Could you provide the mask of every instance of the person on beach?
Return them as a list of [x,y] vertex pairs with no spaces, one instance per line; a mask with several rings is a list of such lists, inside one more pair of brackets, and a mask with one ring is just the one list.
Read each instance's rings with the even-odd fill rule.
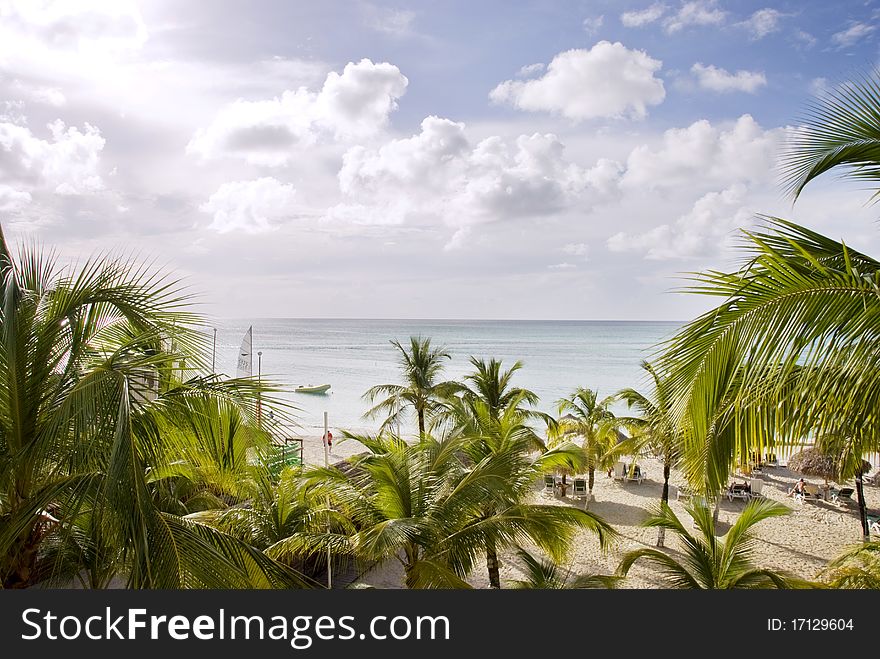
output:
[[787,495],[789,497],[799,494],[799,495],[803,496],[805,491],[805,482],[803,478],[801,478],[795,483],[794,487],[790,488]]
[[332,432],[328,430],[324,439],[325,440],[327,445],[330,452],[332,452],[332,438],[333,440]]

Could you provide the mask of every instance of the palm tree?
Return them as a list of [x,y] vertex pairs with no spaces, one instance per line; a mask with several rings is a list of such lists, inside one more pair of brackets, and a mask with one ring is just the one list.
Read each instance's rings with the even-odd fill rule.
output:
[[[76,271],[59,269],[53,256],[27,245],[14,257],[0,231],[0,578],[4,587],[26,587],[43,580],[61,582],[77,573],[77,565],[90,571],[90,584],[103,585],[115,576],[132,587],[258,587],[303,584],[296,573],[236,539],[158,508],[150,478],[151,470],[168,466],[168,456],[189,451],[193,440],[191,433],[165,434],[167,428],[185,428],[202,412],[192,405],[193,399],[206,397],[237,405],[245,417],[252,419],[259,387],[253,382],[195,377],[181,382],[181,360],[196,368],[207,364],[204,338],[194,329],[200,319],[184,309],[190,298],[176,283],[131,262],[105,257],[92,260]],[[59,551],[66,537],[74,541]]]
[[[367,437],[350,435],[368,447],[367,455],[352,458],[348,470],[335,467],[310,469],[303,475],[317,498],[327,497],[339,515],[335,529],[325,533],[307,532],[294,534],[276,545],[275,557],[290,553],[323,554],[328,548],[335,554],[376,561],[394,558],[402,563],[407,588],[468,588],[467,578],[489,542],[507,545],[528,539],[556,558],[563,556],[576,528],[592,529],[603,542],[612,531],[603,521],[581,510],[565,506],[537,505],[517,502],[520,482],[511,482],[512,464],[521,459],[516,451],[493,452],[474,465],[466,457],[468,439],[461,437],[437,441],[426,434],[420,442],[411,445],[396,436]],[[486,515],[487,502],[495,506],[492,515]]]
[[[652,378],[654,385],[653,397],[649,397],[631,388],[624,389],[617,393],[615,398],[626,402],[629,408],[634,408],[641,414],[637,418],[617,418],[621,424],[633,431],[632,437],[621,444],[633,454],[648,448],[663,459],[663,487],[661,495],[661,503],[667,504],[669,499],[669,481],[671,470],[679,461],[683,442],[682,435],[672,412],[670,398],[666,382],[647,361],[642,361],[642,367]],[[657,547],[664,547],[665,527],[660,526],[658,530]]]
[[538,558],[521,548],[517,548],[516,555],[526,578],[521,580],[511,580],[511,586],[515,589],[539,590],[560,589],[604,589],[614,588],[621,577],[608,575],[575,574],[570,570],[564,568],[554,561],[546,558]]
[[588,474],[589,497],[592,498],[596,469],[607,467],[610,453],[617,443],[618,437],[618,424],[612,412],[608,408],[614,397],[609,397],[599,401],[596,391],[578,386],[568,398],[561,399],[557,402],[559,417],[549,431],[549,437],[553,445],[573,435],[583,438],[582,447],[585,455]]
[[714,520],[711,511],[704,503],[695,501],[686,507],[700,531],[700,535],[693,535],[689,532],[667,504],[662,503],[645,522],[646,526],[666,528],[676,534],[683,546],[684,559],[681,563],[665,552],[649,547],[628,552],[622,558],[617,573],[624,578],[636,562],[643,560],[653,565],[664,578],[671,588],[701,589],[787,588],[802,582],[786,574],[756,567],[753,560],[753,552],[756,539],[753,526],[766,519],[786,514],[790,511],[785,506],[765,500],[750,502],[726,535],[720,538],[716,537]]
[[[534,430],[526,423],[527,415],[520,406],[521,396],[509,400],[506,407],[500,413],[492,408],[490,404],[478,398],[466,398],[451,407],[453,419],[464,419],[455,425],[463,442],[463,449],[472,465],[477,465],[492,457],[507,454],[509,471],[505,479],[509,486],[509,497],[502,505],[523,504],[532,493],[534,482],[546,472],[555,468],[571,468],[575,464],[579,468],[584,463],[582,450],[569,442],[548,451]],[[505,545],[505,537],[486,536],[486,556],[490,587],[501,588],[499,552]],[[482,519],[490,519],[498,512],[499,506],[497,500],[486,500],[481,514]],[[538,457],[531,457],[535,450],[539,452]]]
[[518,411],[526,418],[545,419],[547,415],[527,408],[538,404],[539,398],[535,393],[528,389],[510,386],[512,377],[523,365],[521,361],[517,361],[508,369],[502,370],[502,361],[491,357],[488,361],[471,356],[470,361],[475,370],[463,377],[471,386],[465,386],[461,393],[464,398],[472,400],[481,400],[486,404],[492,417],[497,419],[501,413],[509,407],[516,400]]
[[209,524],[241,540],[258,549],[271,553],[273,546],[294,534],[308,528],[317,511],[315,503],[310,501],[301,485],[300,475],[297,469],[285,468],[276,482],[266,469],[258,471],[250,482],[250,490],[246,504],[222,509],[198,512],[188,515],[189,519]]
[[[685,463],[690,479],[698,478],[699,455],[712,455],[706,478],[712,487],[720,487],[727,473],[721,463],[774,444],[799,444],[810,438],[843,437],[844,463],[857,465],[864,454],[880,448],[880,421],[875,413],[880,396],[873,384],[880,376],[880,338],[878,334],[880,262],[841,243],[779,218],[766,218],[767,230],[744,234],[747,259],[743,268],[733,273],[709,272],[697,276],[695,292],[725,298],[721,304],[687,325],[666,347],[660,363],[669,373],[676,418],[687,420]],[[790,190],[796,198],[811,180],[834,168],[842,168],[855,179],[876,181],[880,172],[880,89],[876,75],[840,87],[814,103],[804,126],[794,132],[785,153],[783,171]],[[869,537],[861,474],[854,471],[864,541]]]
[[442,369],[442,360],[452,357],[445,349],[432,347],[430,338],[411,337],[408,349],[395,339],[390,342],[399,352],[399,361],[403,374],[404,385],[385,384],[372,387],[363,395],[373,406],[363,415],[368,418],[383,414],[387,415],[381,426],[381,430],[391,427],[399,427],[403,415],[411,409],[416,414],[420,438],[424,436],[427,428],[427,421],[435,414],[443,409],[441,401],[462,388],[458,383],[437,381]]
[[829,563],[821,575],[831,588],[844,589],[880,589],[880,542],[870,542],[857,545],[846,550],[839,556]]
[[880,180],[880,69],[872,73],[828,91],[812,103],[802,124],[790,134],[783,159],[782,171],[789,191],[796,199],[810,181],[833,169],[842,168],[850,178],[875,184]]

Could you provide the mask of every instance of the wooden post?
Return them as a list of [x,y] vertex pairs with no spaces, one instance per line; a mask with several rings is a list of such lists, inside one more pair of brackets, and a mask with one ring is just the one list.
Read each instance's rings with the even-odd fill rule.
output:
[[[324,456],[325,467],[329,467],[328,440],[328,434],[329,430],[328,423],[328,412],[323,412],[324,428],[324,434],[322,439]],[[327,588],[332,589],[332,579],[331,552],[328,546],[327,553]],[[327,502],[328,511],[330,506],[329,496]],[[329,520],[328,522],[328,533],[329,531]]]

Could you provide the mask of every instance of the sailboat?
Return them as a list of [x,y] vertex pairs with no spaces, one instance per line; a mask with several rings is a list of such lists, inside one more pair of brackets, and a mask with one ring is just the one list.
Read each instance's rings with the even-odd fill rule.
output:
[[244,336],[239,350],[239,354],[237,362],[237,378],[247,378],[252,377],[252,360],[253,327],[250,326]]

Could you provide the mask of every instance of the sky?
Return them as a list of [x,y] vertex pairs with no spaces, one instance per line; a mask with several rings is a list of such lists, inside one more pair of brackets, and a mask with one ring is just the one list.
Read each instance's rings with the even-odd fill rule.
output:
[[308,317],[688,320],[714,300],[680,292],[688,272],[733,267],[744,257],[738,247],[742,228],[755,228],[760,213],[795,220],[870,254],[880,253],[879,209],[869,204],[870,192],[830,175],[811,185],[794,205],[780,184],[778,165],[786,134],[796,128],[811,100],[877,66],[880,10],[878,1],[792,2],[697,0],[652,2],[451,0],[412,3],[345,0],[305,3],[266,0],[197,2],[110,0],[67,2],[0,0],[0,224],[16,243],[34,240],[56,249],[62,262],[75,264],[97,253],[123,254],[175,273],[198,297],[198,310],[212,317]]

